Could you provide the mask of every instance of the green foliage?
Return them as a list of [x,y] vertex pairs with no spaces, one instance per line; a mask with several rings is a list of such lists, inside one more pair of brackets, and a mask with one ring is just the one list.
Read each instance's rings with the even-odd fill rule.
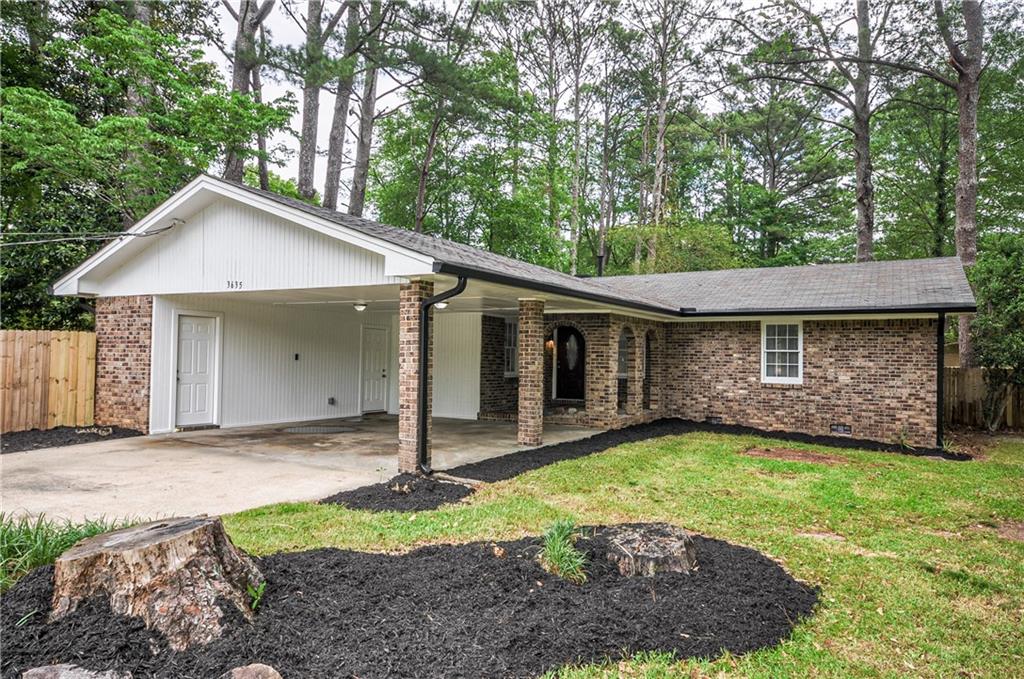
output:
[[560,519],[551,525],[543,535],[543,547],[539,557],[541,565],[551,573],[576,584],[581,584],[585,582],[587,577],[586,573],[587,557],[574,545],[580,533],[571,519]]
[[77,524],[69,521],[60,522],[49,520],[42,516],[35,518],[0,513],[0,592],[5,591],[21,577],[36,567],[53,563],[57,557],[82,539],[132,525],[130,521],[109,521],[101,519]]
[[248,582],[246,589],[247,593],[250,598],[250,609],[254,612],[257,610],[262,600],[266,587],[266,581],[262,581],[256,586]]
[[[4,33],[4,54],[11,55],[17,68],[3,67],[0,94],[0,137],[4,255],[0,270],[4,328],[88,328],[91,316],[74,300],[51,300],[45,287],[104,243],[100,239],[16,246],[40,233],[42,238],[85,236],[120,232],[216,161],[228,147],[243,145],[258,132],[268,133],[285,125],[294,107],[290,99],[264,105],[225,88],[213,64],[206,62],[195,36],[162,29],[174,24],[143,25],[98,5],[81,14],[57,14],[62,22],[31,36],[39,43],[21,43],[18,31]],[[25,22],[24,31],[44,20],[29,11],[12,17]],[[192,8],[190,3],[162,4],[157,14]]]
[[[299,194],[297,182],[293,179],[285,178],[272,171],[268,172],[269,190],[274,193],[290,198],[320,206],[320,196],[316,191],[308,201]],[[260,188],[259,174],[256,166],[246,165],[243,178],[244,183],[255,188]]]
[[971,326],[974,350],[977,363],[985,368],[986,396],[984,403],[985,418],[991,431],[997,428],[1005,406],[1009,384],[1024,388],[1024,236],[1015,234],[998,234],[990,237],[971,273],[971,278],[975,287],[978,312]]

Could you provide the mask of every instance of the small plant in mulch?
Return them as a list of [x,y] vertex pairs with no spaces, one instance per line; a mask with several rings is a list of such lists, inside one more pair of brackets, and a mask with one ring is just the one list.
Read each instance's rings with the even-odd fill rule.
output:
[[262,581],[256,586],[252,585],[251,583],[247,585],[246,591],[250,599],[250,609],[255,613],[263,598],[266,587],[266,581]]
[[587,556],[574,545],[580,533],[572,519],[559,519],[545,533],[543,537],[543,546],[538,558],[541,565],[545,570],[575,584],[583,584],[587,578]]

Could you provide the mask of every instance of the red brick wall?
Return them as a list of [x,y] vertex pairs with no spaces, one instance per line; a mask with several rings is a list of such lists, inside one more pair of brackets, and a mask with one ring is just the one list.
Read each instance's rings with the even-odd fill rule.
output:
[[96,300],[96,331],[97,339],[95,417],[97,424],[130,428],[149,433],[150,373],[152,329],[152,296],[146,296],[100,298]]
[[517,409],[518,377],[504,377],[504,347],[506,323],[504,318],[493,316],[483,315],[481,321],[480,410],[481,414],[512,413]]
[[829,436],[831,423],[850,424],[853,437],[889,443],[905,442],[915,446],[935,446],[936,357],[934,320],[908,320],[804,321],[804,379],[801,385],[763,384],[760,378],[760,322],[681,323],[668,326],[666,374],[668,407],[673,414],[693,421],[720,416],[722,423]]

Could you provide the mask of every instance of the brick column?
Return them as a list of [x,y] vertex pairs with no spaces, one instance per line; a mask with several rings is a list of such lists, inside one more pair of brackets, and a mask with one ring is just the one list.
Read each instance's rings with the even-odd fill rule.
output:
[[[433,294],[433,282],[414,281],[400,286],[399,303],[399,336],[398,340],[399,360],[399,472],[414,474],[417,470],[418,379],[421,362],[419,352],[420,303]],[[431,329],[427,360],[428,374],[428,388],[425,402],[427,414],[427,453],[429,462],[430,451],[431,411],[432,384],[429,368],[432,363],[433,333]]]
[[518,323],[518,422],[517,437],[519,445],[541,445],[543,432],[544,377],[543,373],[544,361],[544,301],[529,299],[519,299]]
[[95,420],[98,425],[124,427],[149,433],[150,372],[152,337],[152,310],[153,298],[149,296],[102,297],[96,300],[95,327],[97,340],[95,402]]

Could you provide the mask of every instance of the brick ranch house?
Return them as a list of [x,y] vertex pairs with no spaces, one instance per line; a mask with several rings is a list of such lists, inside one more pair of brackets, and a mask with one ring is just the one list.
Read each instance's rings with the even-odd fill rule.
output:
[[54,294],[95,298],[97,343],[96,421],[156,433],[201,426],[235,427],[355,416],[376,411],[398,415],[399,463],[403,472],[429,467],[431,417],[516,420],[519,441],[525,447],[541,444],[545,421],[607,429],[667,417],[928,447],[941,445],[942,328],[946,315],[973,311],[976,304],[957,258],[596,278],[579,278],[437,238],[320,208],[203,174],[113,242],[54,284]]

